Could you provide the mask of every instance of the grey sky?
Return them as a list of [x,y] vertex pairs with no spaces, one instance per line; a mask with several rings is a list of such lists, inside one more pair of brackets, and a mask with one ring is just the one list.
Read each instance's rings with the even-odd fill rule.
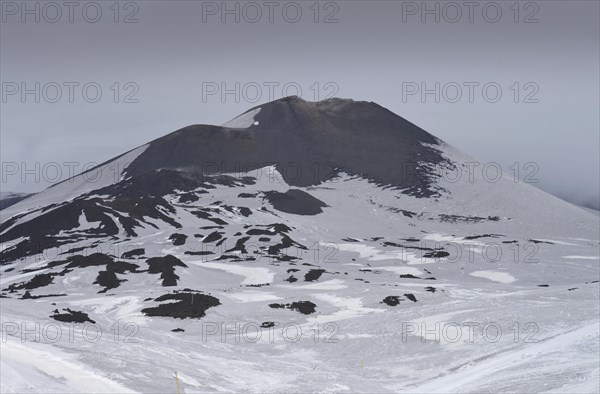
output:
[[[52,24],[56,9],[39,2],[40,20],[37,24],[32,13],[23,15],[22,2],[2,2],[0,64],[2,88],[0,151],[3,165],[2,191],[39,191],[55,176],[57,162],[65,179],[73,161],[80,170],[87,163],[100,162],[188,124],[201,123],[221,124],[256,104],[284,96],[283,85],[288,84],[287,94],[295,94],[294,86],[299,86],[304,99],[324,98],[334,90],[339,97],[375,101],[481,161],[495,161],[507,167],[513,163],[537,162],[540,187],[574,202],[598,208],[600,168],[599,71],[600,6],[598,1],[554,1],[520,2],[517,16],[513,1],[473,2],[473,22],[463,1],[456,2],[464,15],[455,23],[448,22],[458,14],[447,2],[427,2],[428,9],[440,8],[440,23],[430,13],[422,23],[422,2],[396,2],[352,1],[320,2],[316,24],[314,1],[297,2],[303,14],[294,24],[296,5],[281,1],[273,5],[273,23],[269,21],[269,7],[262,1],[256,2],[263,15],[255,24],[256,7],[239,2],[239,24],[230,13],[223,24],[219,13],[222,2],[164,1],[120,2],[119,23],[115,23],[114,2],[80,2],[73,10],[73,23],[69,21],[69,10],[59,1],[62,17]],[[99,102],[87,103],[82,94],[82,86],[93,81],[103,90]],[[234,96],[206,95],[206,85],[233,88],[239,82],[239,103]],[[436,104],[434,94],[403,95],[407,88],[424,85],[431,90],[440,82],[440,102]],[[25,163],[30,170],[39,162],[42,179],[19,172],[13,176],[12,163]],[[40,102],[36,104],[34,95],[10,94],[15,86],[33,88],[40,82]],[[88,19],[94,19],[96,7],[103,11],[99,21],[93,24],[84,19],[83,8]],[[55,87],[48,82],[62,86],[62,97],[54,104]],[[66,82],[76,82],[72,104]],[[503,95],[493,104],[494,89],[499,85]],[[139,88],[132,103],[124,102],[127,95]],[[477,83],[470,103],[468,82]],[[498,8],[503,12],[496,23],[491,23]],[[485,97],[481,89],[487,83],[492,88]],[[122,23],[130,13],[137,23]],[[278,83],[271,98],[268,83]],[[455,100],[457,84],[462,90],[462,97]],[[29,1],[27,6],[34,10],[37,2]],[[227,8],[234,9],[237,2],[228,2]],[[115,104],[115,89],[120,94]]]

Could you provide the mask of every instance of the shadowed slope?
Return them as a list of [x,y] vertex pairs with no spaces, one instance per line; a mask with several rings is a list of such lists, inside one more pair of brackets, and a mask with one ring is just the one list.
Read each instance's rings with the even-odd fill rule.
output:
[[181,169],[198,170],[207,174],[223,172],[229,173],[246,171],[274,164],[289,185],[306,186],[317,184],[336,175],[338,170],[366,177],[378,183],[396,186],[415,196],[426,197],[433,195],[435,191],[429,189],[433,177],[421,163],[435,164],[444,161],[439,152],[430,145],[440,144],[439,140],[413,124],[374,103],[335,99],[314,103],[295,97],[289,97],[260,106],[254,118],[258,123],[246,128],[233,128],[205,125],[189,126],[151,142],[147,150],[137,157],[127,171],[127,175],[136,175],[161,169]]

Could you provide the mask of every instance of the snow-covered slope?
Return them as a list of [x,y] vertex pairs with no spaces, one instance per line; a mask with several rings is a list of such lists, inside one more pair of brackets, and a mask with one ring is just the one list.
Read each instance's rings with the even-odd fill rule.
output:
[[3,221],[13,216],[41,208],[50,206],[57,203],[62,203],[92,191],[100,189],[116,183],[123,180],[122,173],[132,162],[134,159],[146,149],[147,145],[143,145],[114,159],[93,168],[83,173],[68,179],[50,187],[40,193],[34,194],[14,205],[0,212],[0,217]]
[[27,193],[4,192],[0,192],[0,211],[12,205],[13,205],[26,198],[31,194]]
[[474,160],[376,104],[335,99],[313,104],[289,97],[252,109],[225,126],[193,126],[167,135],[116,159],[120,164],[117,179],[70,187],[59,185],[11,207],[0,228],[2,275],[2,392],[42,391],[173,392],[179,384],[187,392],[227,391],[380,392],[598,392],[599,218],[507,175],[491,182],[480,170],[467,177]]

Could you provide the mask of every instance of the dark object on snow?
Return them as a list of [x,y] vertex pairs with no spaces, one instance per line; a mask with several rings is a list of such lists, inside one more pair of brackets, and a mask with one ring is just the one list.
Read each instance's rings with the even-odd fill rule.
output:
[[58,309],[54,311],[55,314],[50,317],[58,321],[69,323],[82,323],[89,322],[95,325],[95,321],[89,318],[88,314],[83,312],[78,311],[74,311],[68,308],[66,309],[62,309],[68,313],[58,313]]
[[404,296],[408,299],[414,302],[417,302],[417,300],[415,296],[413,294],[409,293],[405,293]]
[[390,306],[397,306],[400,302],[400,297],[398,296],[388,296],[384,298],[382,302]]
[[[205,316],[205,312],[210,308],[221,304],[219,300],[212,296],[197,292],[178,292],[173,294],[166,294],[155,299],[156,302],[169,301],[168,303],[157,305],[159,306],[142,309],[141,312],[148,316],[157,316],[177,318],[181,319],[188,318],[200,318]],[[170,302],[175,299],[178,302]]]
[[310,282],[318,280],[324,272],[327,272],[323,269],[312,269],[306,274],[304,280]]
[[273,206],[277,210],[287,213],[302,215],[315,215],[323,212],[321,208],[328,206],[325,203],[317,199],[311,195],[303,191],[296,189],[291,189],[284,193],[272,191],[265,192],[265,197]]

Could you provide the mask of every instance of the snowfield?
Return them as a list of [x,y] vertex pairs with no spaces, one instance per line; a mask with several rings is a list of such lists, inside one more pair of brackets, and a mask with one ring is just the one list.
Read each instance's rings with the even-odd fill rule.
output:
[[[275,133],[267,114],[288,123],[333,115],[352,105],[378,116],[393,116],[377,105],[334,100],[312,105],[293,99],[276,104],[295,111],[280,115],[270,103],[233,119],[225,129],[183,129],[101,165],[108,175],[92,185],[81,175],[0,211],[1,303],[0,392],[103,392],[187,392],[348,392],[465,393],[494,392],[594,393],[600,392],[600,218],[506,175],[492,183],[481,178],[432,176],[413,185],[392,187],[340,170],[333,176],[307,185],[289,183],[274,163],[245,172],[201,174],[174,158],[173,168],[167,168],[157,147],[190,154],[191,164],[198,153],[187,144],[198,139],[212,150],[222,149],[221,134],[229,135],[236,145],[236,155],[252,152],[253,144],[244,133]],[[435,170],[463,170],[472,159],[440,141],[431,152],[417,140],[404,152],[437,159]],[[428,140],[415,126],[401,122],[408,142],[411,132]]]
[[[101,296],[84,284],[86,275],[90,284],[97,271],[50,285],[42,294],[69,293],[69,297],[41,298],[25,302],[14,298],[2,298],[2,392],[174,392],[176,371],[185,392],[230,391],[289,391],[301,386],[307,391],[332,392],[479,392],[483,391],[534,392],[598,392],[598,282],[597,240],[572,238],[573,233],[549,234],[543,226],[533,230],[501,223],[465,224],[421,222],[416,230],[406,220],[384,208],[395,205],[411,211],[418,202],[406,197],[398,200],[392,191],[378,190],[364,181],[344,177],[308,192],[332,206],[316,217],[278,213],[278,220],[295,226],[293,238],[317,240],[318,258],[311,251],[291,251],[305,256],[304,261],[326,270],[318,280],[306,283],[302,267],[296,283],[285,282],[289,265],[269,262],[220,262],[211,257],[188,256],[168,239],[169,232],[157,232],[151,227],[141,231],[135,242],[146,249],[175,255],[189,267],[180,273],[180,288],[200,289],[217,297],[223,305],[208,310],[205,319],[150,318],[140,313],[146,298],[160,295],[160,281],[131,277],[114,296]],[[539,238],[538,263],[515,262],[508,253],[498,262],[487,262],[481,257],[485,239],[463,240],[467,234],[505,233],[504,240]],[[442,258],[421,258],[415,250],[391,247],[372,240],[373,236],[411,245],[399,238],[421,238],[415,245],[470,245],[476,260],[470,263],[467,254],[454,263]],[[52,309],[62,306],[87,312],[97,324],[60,323],[48,318]],[[310,300],[317,306],[315,314],[304,315],[293,311],[268,308],[268,304],[294,301]],[[206,199],[234,204],[239,193],[220,186]],[[3,268],[2,287],[47,271],[22,274]],[[255,224],[272,223],[253,201],[244,199],[244,204],[255,211]],[[269,188],[286,186],[259,184],[242,188],[250,194]],[[191,221],[178,231],[193,238],[197,225]],[[403,298],[396,307],[381,302],[388,294]],[[366,210],[358,207],[377,197],[377,204]],[[237,232],[248,221],[242,221],[226,232]],[[320,231],[324,223],[333,223],[326,234]],[[273,328],[260,328],[267,321],[277,322]],[[81,231],[91,227],[89,222],[81,219]],[[175,216],[188,217],[182,207]],[[409,293],[416,297],[416,303],[405,298]],[[54,340],[58,326],[62,337]],[[343,200],[342,195],[362,196]]]

